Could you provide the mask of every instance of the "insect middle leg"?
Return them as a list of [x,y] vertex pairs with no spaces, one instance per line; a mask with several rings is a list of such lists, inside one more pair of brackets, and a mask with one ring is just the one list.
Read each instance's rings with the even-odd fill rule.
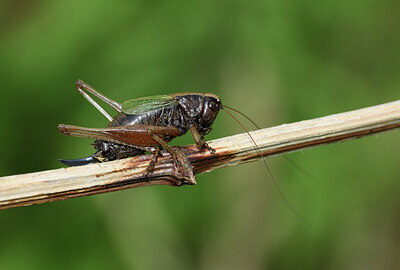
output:
[[163,129],[166,127],[155,127],[157,126],[151,128],[150,127],[148,132],[151,137],[159,144],[165,149],[172,155],[175,162],[178,166],[185,167],[185,163],[184,165],[183,163],[177,152],[171,147],[168,144],[165,140],[158,135],[156,135],[160,133],[160,128]]
[[185,153],[181,150],[179,146],[174,146],[172,147],[167,144],[168,143],[155,134],[150,131],[149,134],[172,155],[177,171],[178,175],[192,175],[193,177],[194,178],[190,177],[189,178],[184,180],[180,179],[176,179],[172,178],[171,180],[176,184],[174,185],[180,186],[185,183],[191,184],[192,185],[196,184],[196,181],[194,177],[193,168]]

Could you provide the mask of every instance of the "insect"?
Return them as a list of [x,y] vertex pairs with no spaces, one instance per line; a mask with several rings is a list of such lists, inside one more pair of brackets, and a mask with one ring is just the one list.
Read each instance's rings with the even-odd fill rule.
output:
[[[179,136],[186,134],[189,130],[197,146],[201,149],[207,148],[211,153],[216,152],[205,141],[204,136],[211,132],[211,127],[218,114],[220,109],[228,108],[240,114],[258,127],[250,118],[241,112],[226,105],[222,106],[220,99],[217,95],[209,93],[178,93],[166,95],[153,96],[128,100],[121,104],[106,97],[81,80],[77,80],[76,89],[97,109],[110,121],[106,128],[90,128],[59,124],[58,128],[61,134],[95,139],[93,146],[97,151],[89,157],[70,160],[60,159],[61,162],[69,166],[76,166],[119,159],[144,154],[147,150],[155,154],[148,167],[148,172],[153,168],[161,148],[165,148],[173,157],[176,165],[184,167],[183,161],[177,150],[169,146],[168,142]],[[273,176],[255,141],[247,130],[230,112],[226,111],[246,132],[254,145],[258,154],[263,161],[273,182],[281,196],[289,208],[299,219],[308,224],[290,205]],[[87,92],[95,96],[109,105],[118,112],[114,119],[95,101],[85,92]]]
[[[152,168],[157,160],[161,147],[171,153],[175,161],[179,165],[179,158],[177,152],[167,144],[176,137],[184,135],[190,130],[196,145],[200,148],[207,148],[212,153],[216,152],[205,141],[204,136],[212,130],[212,125],[222,105],[218,96],[210,93],[180,93],[147,97],[128,100],[121,104],[106,97],[84,82],[79,79],[76,83],[76,89],[110,121],[106,128],[90,128],[59,124],[58,128],[61,134],[95,139],[93,146],[97,151],[89,157],[70,160],[61,159],[60,162],[70,166],[76,166],[119,159],[144,154],[147,150],[155,154],[149,166],[148,171]],[[95,96],[109,105],[118,112],[114,119],[95,101],[86,92]]]

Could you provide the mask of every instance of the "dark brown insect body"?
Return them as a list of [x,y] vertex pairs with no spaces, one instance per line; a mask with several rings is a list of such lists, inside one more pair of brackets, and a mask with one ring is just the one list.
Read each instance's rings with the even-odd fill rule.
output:
[[[120,104],[105,97],[83,82],[78,80],[77,85],[78,91],[111,120],[106,128],[98,129],[79,127],[60,124],[58,128],[62,134],[96,139],[93,144],[97,152],[93,155],[87,158],[60,161],[70,166],[81,165],[97,162],[108,161],[143,154],[146,150],[158,154],[158,147],[162,147],[173,153],[173,149],[166,144],[178,136],[182,136],[190,130],[196,143],[200,147],[205,147],[213,151],[205,142],[204,136],[211,131],[211,127],[221,107],[221,102],[215,94],[191,93],[181,93],[164,96],[157,96],[125,101],[127,102]],[[86,90],[106,102],[119,112],[113,119],[98,107],[101,107],[87,95],[82,89]]]

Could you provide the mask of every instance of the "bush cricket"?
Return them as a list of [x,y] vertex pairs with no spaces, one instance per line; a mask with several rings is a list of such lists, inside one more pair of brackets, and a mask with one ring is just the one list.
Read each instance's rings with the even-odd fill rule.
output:
[[[220,109],[228,108],[242,115],[258,127],[251,119],[236,109],[222,104],[219,97],[215,94],[190,92],[145,97],[126,101],[121,104],[103,95],[92,87],[81,80],[77,80],[76,89],[98,110],[110,121],[106,128],[90,128],[59,124],[58,128],[61,134],[95,139],[93,146],[97,151],[91,156],[72,160],[60,159],[61,162],[69,166],[76,166],[109,161],[144,154],[147,150],[155,155],[148,167],[148,171],[152,170],[162,147],[172,155],[176,165],[181,168],[186,166],[175,149],[167,144],[176,137],[186,134],[190,130],[197,147],[209,149],[210,153],[216,152],[206,142],[204,138],[212,129],[212,125],[218,114]],[[255,141],[245,127],[230,113],[226,111],[246,132],[249,136],[281,196],[289,208],[299,219],[308,224],[290,205],[273,176]],[[117,111],[117,115],[113,118],[95,101],[87,94],[89,93],[103,101]]]

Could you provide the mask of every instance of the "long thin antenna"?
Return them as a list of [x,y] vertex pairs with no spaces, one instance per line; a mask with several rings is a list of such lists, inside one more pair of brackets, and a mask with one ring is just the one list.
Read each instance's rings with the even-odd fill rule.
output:
[[[228,111],[224,109],[224,111],[232,117],[243,129],[248,135],[254,145],[256,150],[258,154],[262,160],[269,173],[270,176],[280,195],[285,202],[288,207],[302,222],[311,227],[311,224],[307,222],[304,218],[299,215],[290,204],[286,197],[284,195],[278,183],[273,176],[273,175],[268,165],[257,144],[254,139],[249,132],[239,120]],[[257,126],[255,123],[242,113],[240,112],[241,114],[247,118]],[[229,107],[224,105],[222,108],[223,110],[225,106],[227,108]],[[239,112],[240,111],[234,110],[235,111]]]
[[282,156],[295,168],[301,172],[306,176],[310,178],[311,180],[315,180],[315,177],[310,173],[301,167],[295,162],[292,159],[285,155]]
[[[295,162],[292,159],[285,155],[282,156],[294,167],[308,177],[312,179],[314,179],[314,178],[309,172],[302,168]],[[227,108],[236,112],[237,113],[238,113],[244,117],[250,122],[258,129],[261,129],[259,125],[253,120],[252,119],[242,112],[229,106],[223,105],[224,108]]]
[[254,125],[257,129],[261,129],[259,125],[256,123],[249,117],[240,111],[229,106],[223,105],[223,108],[227,108],[236,112],[237,113],[238,113],[244,117]]

